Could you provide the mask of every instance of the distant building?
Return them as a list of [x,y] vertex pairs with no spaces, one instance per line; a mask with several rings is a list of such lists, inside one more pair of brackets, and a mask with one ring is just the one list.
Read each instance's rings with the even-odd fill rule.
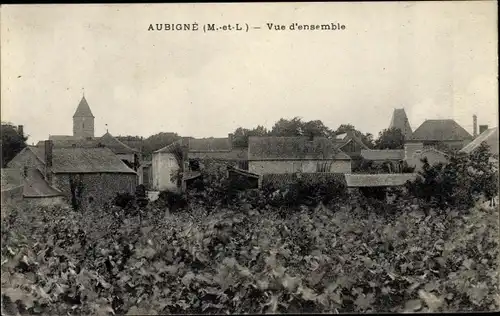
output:
[[341,173],[351,173],[351,158],[345,153],[338,149],[334,142],[324,137],[315,137],[311,139],[308,137],[271,137],[249,137],[248,158],[249,172],[260,175],[269,174],[292,173],[314,173],[318,172]]
[[426,120],[414,131],[411,138],[406,142],[415,143],[423,143],[425,147],[430,146],[436,147],[440,144],[444,144],[452,150],[459,150],[472,140],[472,135],[468,132],[455,121],[451,119],[442,119],[436,120]]
[[408,167],[415,168],[414,172],[417,172],[421,170],[423,165],[422,159],[427,158],[429,164],[434,165],[440,163],[446,163],[450,160],[447,154],[432,147],[424,147],[423,143],[412,142],[404,144],[404,149],[388,150],[362,150],[362,157],[368,161],[372,161],[374,166],[379,166],[386,163],[390,163],[392,172],[401,173],[404,165],[406,163]]
[[142,171],[140,175],[139,183],[144,185],[145,186],[147,190],[152,190],[153,186],[153,180],[152,165],[152,161],[146,161],[141,164],[141,167]]
[[[490,147],[490,151],[492,155],[498,157],[499,153],[499,140],[498,127],[488,129],[486,125],[481,125],[480,128],[481,134],[477,137],[471,142],[465,146],[459,151],[462,153],[469,154],[473,153],[484,141]],[[486,130],[483,128],[486,127]]]
[[100,205],[110,201],[117,193],[122,192],[134,193],[137,185],[137,174],[122,161],[108,148],[54,148],[51,140],[44,142],[44,147],[29,146],[22,150],[9,164],[9,168],[26,169],[36,169],[42,174],[50,186],[62,192],[69,202],[73,201],[84,207],[96,204]]
[[398,173],[402,171],[404,159],[404,150],[397,149],[393,150],[386,149],[382,150],[368,149],[361,151],[361,157],[366,161],[371,161],[373,167],[377,167],[381,166],[385,164],[389,164],[389,168],[391,173]]
[[405,110],[402,108],[398,109],[394,109],[392,117],[390,123],[389,128],[396,128],[400,129],[405,138],[406,139],[410,139],[412,136],[412,130],[407,117]]
[[337,135],[332,141],[335,143],[336,148],[350,156],[354,160],[361,158],[361,151],[369,149],[360,138],[356,135],[354,131],[348,131],[345,133]]
[[405,161],[409,167],[415,168],[414,172],[418,172],[422,170],[423,164],[422,159],[426,158],[430,166],[436,165],[440,163],[445,164],[449,162],[449,155],[435,148],[431,147],[424,147],[423,143],[410,143],[405,145],[405,151],[404,149],[405,157]]
[[[216,160],[244,169],[248,169],[247,154],[247,148],[235,148],[232,144],[232,134],[229,134],[227,138],[207,138],[195,139],[186,137],[154,152],[152,156],[152,188],[155,190],[175,190],[179,187],[179,182],[174,176],[185,162],[185,170],[197,171],[190,164],[193,160],[204,161]],[[187,173],[184,174],[187,178]]]

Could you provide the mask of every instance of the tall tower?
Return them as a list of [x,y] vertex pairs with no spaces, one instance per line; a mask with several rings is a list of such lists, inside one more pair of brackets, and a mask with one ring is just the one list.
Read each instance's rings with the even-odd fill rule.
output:
[[73,136],[76,137],[83,138],[94,137],[94,117],[84,95],[79,104],[73,117]]
[[412,130],[404,108],[400,108],[398,109],[394,109],[393,115],[390,122],[389,128],[399,128],[405,137],[405,141],[411,139],[412,134]]

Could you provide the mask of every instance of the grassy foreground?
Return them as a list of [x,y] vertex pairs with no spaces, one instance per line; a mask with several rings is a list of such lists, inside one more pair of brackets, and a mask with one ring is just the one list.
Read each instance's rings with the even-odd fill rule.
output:
[[430,212],[427,216],[415,206],[402,207],[396,215],[387,215],[372,209],[342,205],[308,208],[284,214],[271,207],[259,209],[246,204],[232,209],[218,209],[208,214],[204,206],[192,206],[190,210],[172,214],[161,209],[148,206],[148,211],[143,217],[98,211],[81,214],[68,209],[32,209],[28,207],[13,209],[2,221],[1,281],[2,285],[2,315],[29,314],[53,315],[58,314],[87,315],[193,313],[392,312],[488,311],[500,309],[498,269],[498,210],[473,209],[466,213],[451,210]]

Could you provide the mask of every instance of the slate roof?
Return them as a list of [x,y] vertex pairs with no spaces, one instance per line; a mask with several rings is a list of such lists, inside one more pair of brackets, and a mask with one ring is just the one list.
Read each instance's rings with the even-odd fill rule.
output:
[[411,140],[432,141],[450,141],[457,140],[459,141],[472,138],[472,135],[469,133],[455,121],[451,119],[446,119],[442,120],[426,120],[413,132]]
[[299,136],[297,137],[249,137],[248,160],[320,160],[327,159],[350,160],[348,155],[338,150],[334,142],[326,138],[320,137],[316,137],[312,140],[308,137]]
[[490,147],[490,152],[494,155],[499,155],[499,144],[498,146],[499,140],[498,127],[494,127],[496,128],[491,128],[485,131],[478,136],[472,141],[459,151],[468,154],[472,153],[475,150],[480,146],[482,142],[486,142]]
[[[55,173],[128,173],[135,174],[136,172],[130,168],[108,148],[76,148],[53,148],[53,162],[52,171]],[[38,147],[30,146],[26,148],[32,150],[39,159],[45,164],[45,151],[44,147]]]
[[402,108],[398,109],[395,109],[393,113],[389,127],[390,128],[396,128],[400,129],[405,137],[405,139],[410,139],[412,136],[412,130],[407,117],[405,110]]
[[415,180],[417,175],[414,173],[408,173],[406,174],[345,174],[346,183],[348,187],[384,187],[403,186],[407,181],[411,181]]
[[94,118],[94,117],[85,97],[83,96],[73,116],[74,117],[90,117]]
[[388,160],[392,161],[397,160],[399,161],[404,159],[404,150],[361,150],[361,155],[364,159],[369,160],[378,160],[383,161]]
[[63,193],[50,185],[45,179],[41,172],[37,169],[28,169],[27,176],[24,181],[24,185],[23,194],[24,197],[33,198],[63,196]]

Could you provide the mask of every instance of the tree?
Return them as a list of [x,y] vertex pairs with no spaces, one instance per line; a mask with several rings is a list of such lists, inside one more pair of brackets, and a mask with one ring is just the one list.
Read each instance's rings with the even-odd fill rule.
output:
[[294,136],[303,136],[303,127],[304,123],[302,121],[298,116],[290,120],[282,118],[275,123],[270,132],[270,135],[275,136],[285,136],[289,137]]
[[11,161],[21,150],[27,146],[26,142],[28,137],[19,134],[17,128],[11,123],[1,123],[1,141],[0,145],[2,149],[2,153],[0,158],[2,167],[6,167],[7,163]]
[[266,136],[268,133],[267,129],[264,127],[260,125],[253,129],[248,129],[240,127],[235,130],[233,134],[233,146],[238,147],[247,147],[248,145],[248,137],[253,136]]
[[152,154],[155,151],[171,144],[181,138],[177,133],[165,132],[161,132],[150,136],[143,141],[143,152],[145,159],[149,158]]
[[379,138],[375,142],[375,147],[378,149],[400,149],[404,148],[404,144],[405,138],[403,134],[400,129],[396,128],[392,128],[388,129],[385,129],[379,133]]
[[490,159],[489,149],[487,143],[482,143],[479,148],[470,155],[457,155],[451,156],[450,161],[446,164],[438,164],[430,166],[426,158],[422,159],[423,166],[416,180],[408,184],[409,193],[424,200],[428,203],[436,203],[441,206],[451,205],[463,208],[463,209],[471,207],[483,196],[491,200],[498,192],[498,173]]
[[313,120],[305,122],[299,117],[296,117],[292,119],[286,119],[282,118],[275,123],[269,132],[265,127],[260,125],[253,129],[249,129],[240,127],[235,130],[233,134],[233,146],[238,147],[244,147],[248,146],[248,137],[253,136],[272,136],[291,137],[298,136],[319,137],[330,137],[333,135],[333,131],[326,126],[324,124],[321,120]]

